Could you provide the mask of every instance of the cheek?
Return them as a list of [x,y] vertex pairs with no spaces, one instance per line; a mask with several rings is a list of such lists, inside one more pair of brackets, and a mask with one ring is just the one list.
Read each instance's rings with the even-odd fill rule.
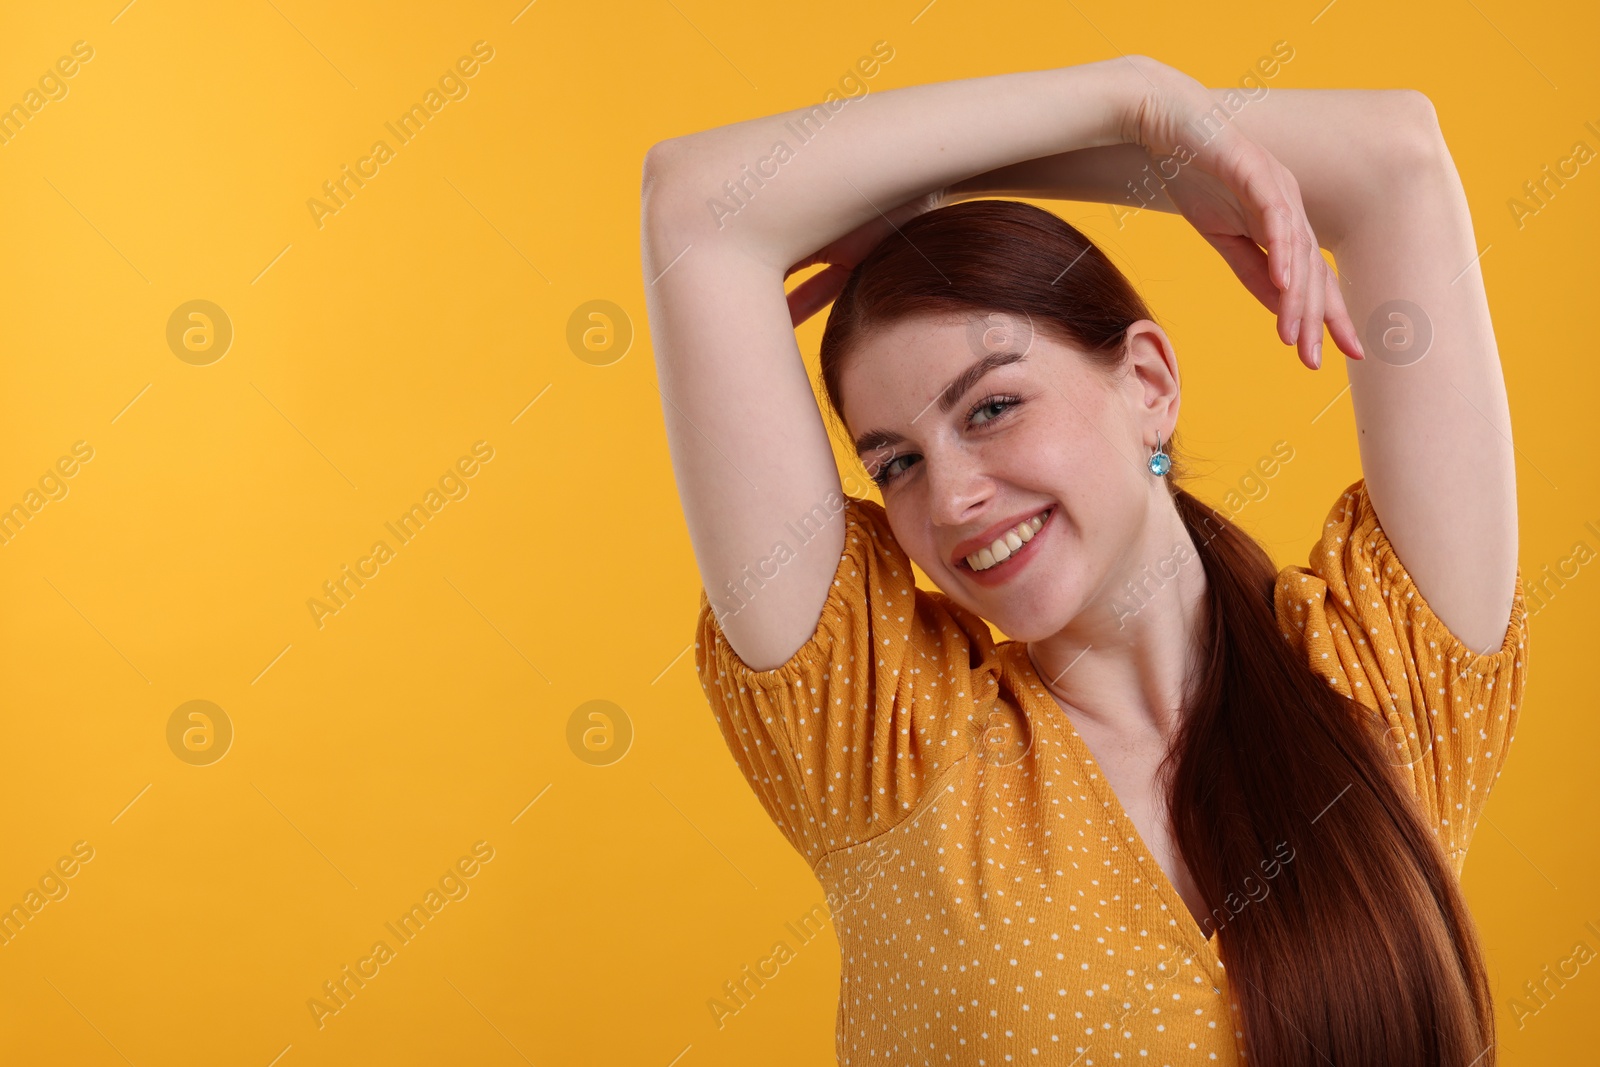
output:
[[885,508],[891,533],[910,558],[912,562],[926,573],[937,575],[937,570],[930,570],[930,566],[937,568],[937,554],[928,531],[924,507],[920,502],[908,505],[904,499],[897,499]]
[[1086,427],[1088,436],[1042,435],[1027,446],[1023,463],[1014,471],[1015,483],[1033,489],[1058,501],[1066,521],[1059,532],[1076,544],[1070,553],[1078,566],[1093,574],[1115,566],[1117,558],[1135,541],[1149,506],[1147,482],[1156,478],[1130,450],[1120,454],[1109,441],[1092,427]]
[[1040,418],[995,441],[985,455],[989,471],[1012,484],[1052,495],[1075,492],[1097,478],[1107,459],[1108,442],[1090,427],[1079,421],[1065,422]]
[[1145,465],[1149,450],[1140,451],[1139,441],[1117,425],[1098,426],[1084,418],[1076,418],[1052,432],[1041,433],[1027,446],[1038,455],[1041,466],[1048,465],[1059,481],[1085,493],[1108,494],[1107,500],[1144,490],[1144,480],[1154,478]]

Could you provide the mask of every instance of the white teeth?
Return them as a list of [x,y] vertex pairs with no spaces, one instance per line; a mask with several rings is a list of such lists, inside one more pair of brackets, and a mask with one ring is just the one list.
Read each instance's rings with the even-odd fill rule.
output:
[[985,570],[1008,558],[1034,536],[1044,523],[1046,512],[1041,514],[1019,524],[1011,530],[1007,531],[990,545],[964,558],[973,571]]

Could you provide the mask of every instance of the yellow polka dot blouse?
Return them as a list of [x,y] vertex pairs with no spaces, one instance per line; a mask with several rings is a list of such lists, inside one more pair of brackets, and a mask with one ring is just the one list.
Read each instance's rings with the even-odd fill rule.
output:
[[[1035,672],[1021,642],[995,642],[986,623],[939,593],[915,588],[911,566],[876,502],[849,499],[845,548],[815,632],[787,663],[771,670],[751,671],[730,647],[702,590],[695,664],[732,757],[778,828],[809,863],[826,892],[842,957],[835,1051],[844,1064],[1238,1064],[1232,1001],[1219,956],[1145,845],[1083,742]],[[1526,610],[1520,569],[1507,633],[1499,651],[1479,656],[1454,636],[1423,601],[1376,520],[1362,479],[1337,500],[1306,567],[1285,566],[1275,580],[1275,613],[1285,636],[1328,683],[1385,717],[1420,804],[1458,874],[1474,828],[1513,737],[1526,673]]]

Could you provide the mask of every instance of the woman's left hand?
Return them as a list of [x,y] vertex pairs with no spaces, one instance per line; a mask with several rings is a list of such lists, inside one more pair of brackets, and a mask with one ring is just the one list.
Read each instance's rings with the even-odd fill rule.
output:
[[1193,131],[1213,127],[1217,103],[1202,84],[1178,70],[1145,57],[1143,69],[1153,88],[1137,115],[1135,141],[1145,148],[1174,205],[1222,256],[1251,293],[1279,319],[1279,337],[1287,344],[1296,344],[1307,367],[1320,367],[1320,339],[1325,324],[1337,346],[1353,358],[1364,358],[1358,333],[1308,220],[1299,187],[1291,172],[1262,146],[1245,135],[1230,120],[1201,141]]
[[[1236,197],[1218,180],[1198,170],[1186,168],[1168,182],[1164,191],[1201,236],[1218,251],[1248,290],[1274,315],[1282,315],[1284,293],[1272,282],[1268,272],[1268,257],[1249,235],[1243,211]],[[1323,288],[1324,317],[1337,344],[1355,358],[1363,358],[1358,341],[1352,346],[1349,339],[1354,333],[1335,274],[1324,266],[1316,280]],[[1163,164],[1170,173],[1173,162]]]

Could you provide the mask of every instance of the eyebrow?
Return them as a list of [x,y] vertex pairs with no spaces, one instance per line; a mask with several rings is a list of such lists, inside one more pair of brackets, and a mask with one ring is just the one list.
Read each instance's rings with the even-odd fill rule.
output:
[[[981,378],[992,370],[1025,360],[1027,353],[1009,350],[990,354],[970,365],[940,391],[936,400],[942,413],[948,413],[964,395],[974,387]],[[903,435],[887,430],[872,430],[864,433],[854,440],[858,455],[879,448],[906,440]]]

